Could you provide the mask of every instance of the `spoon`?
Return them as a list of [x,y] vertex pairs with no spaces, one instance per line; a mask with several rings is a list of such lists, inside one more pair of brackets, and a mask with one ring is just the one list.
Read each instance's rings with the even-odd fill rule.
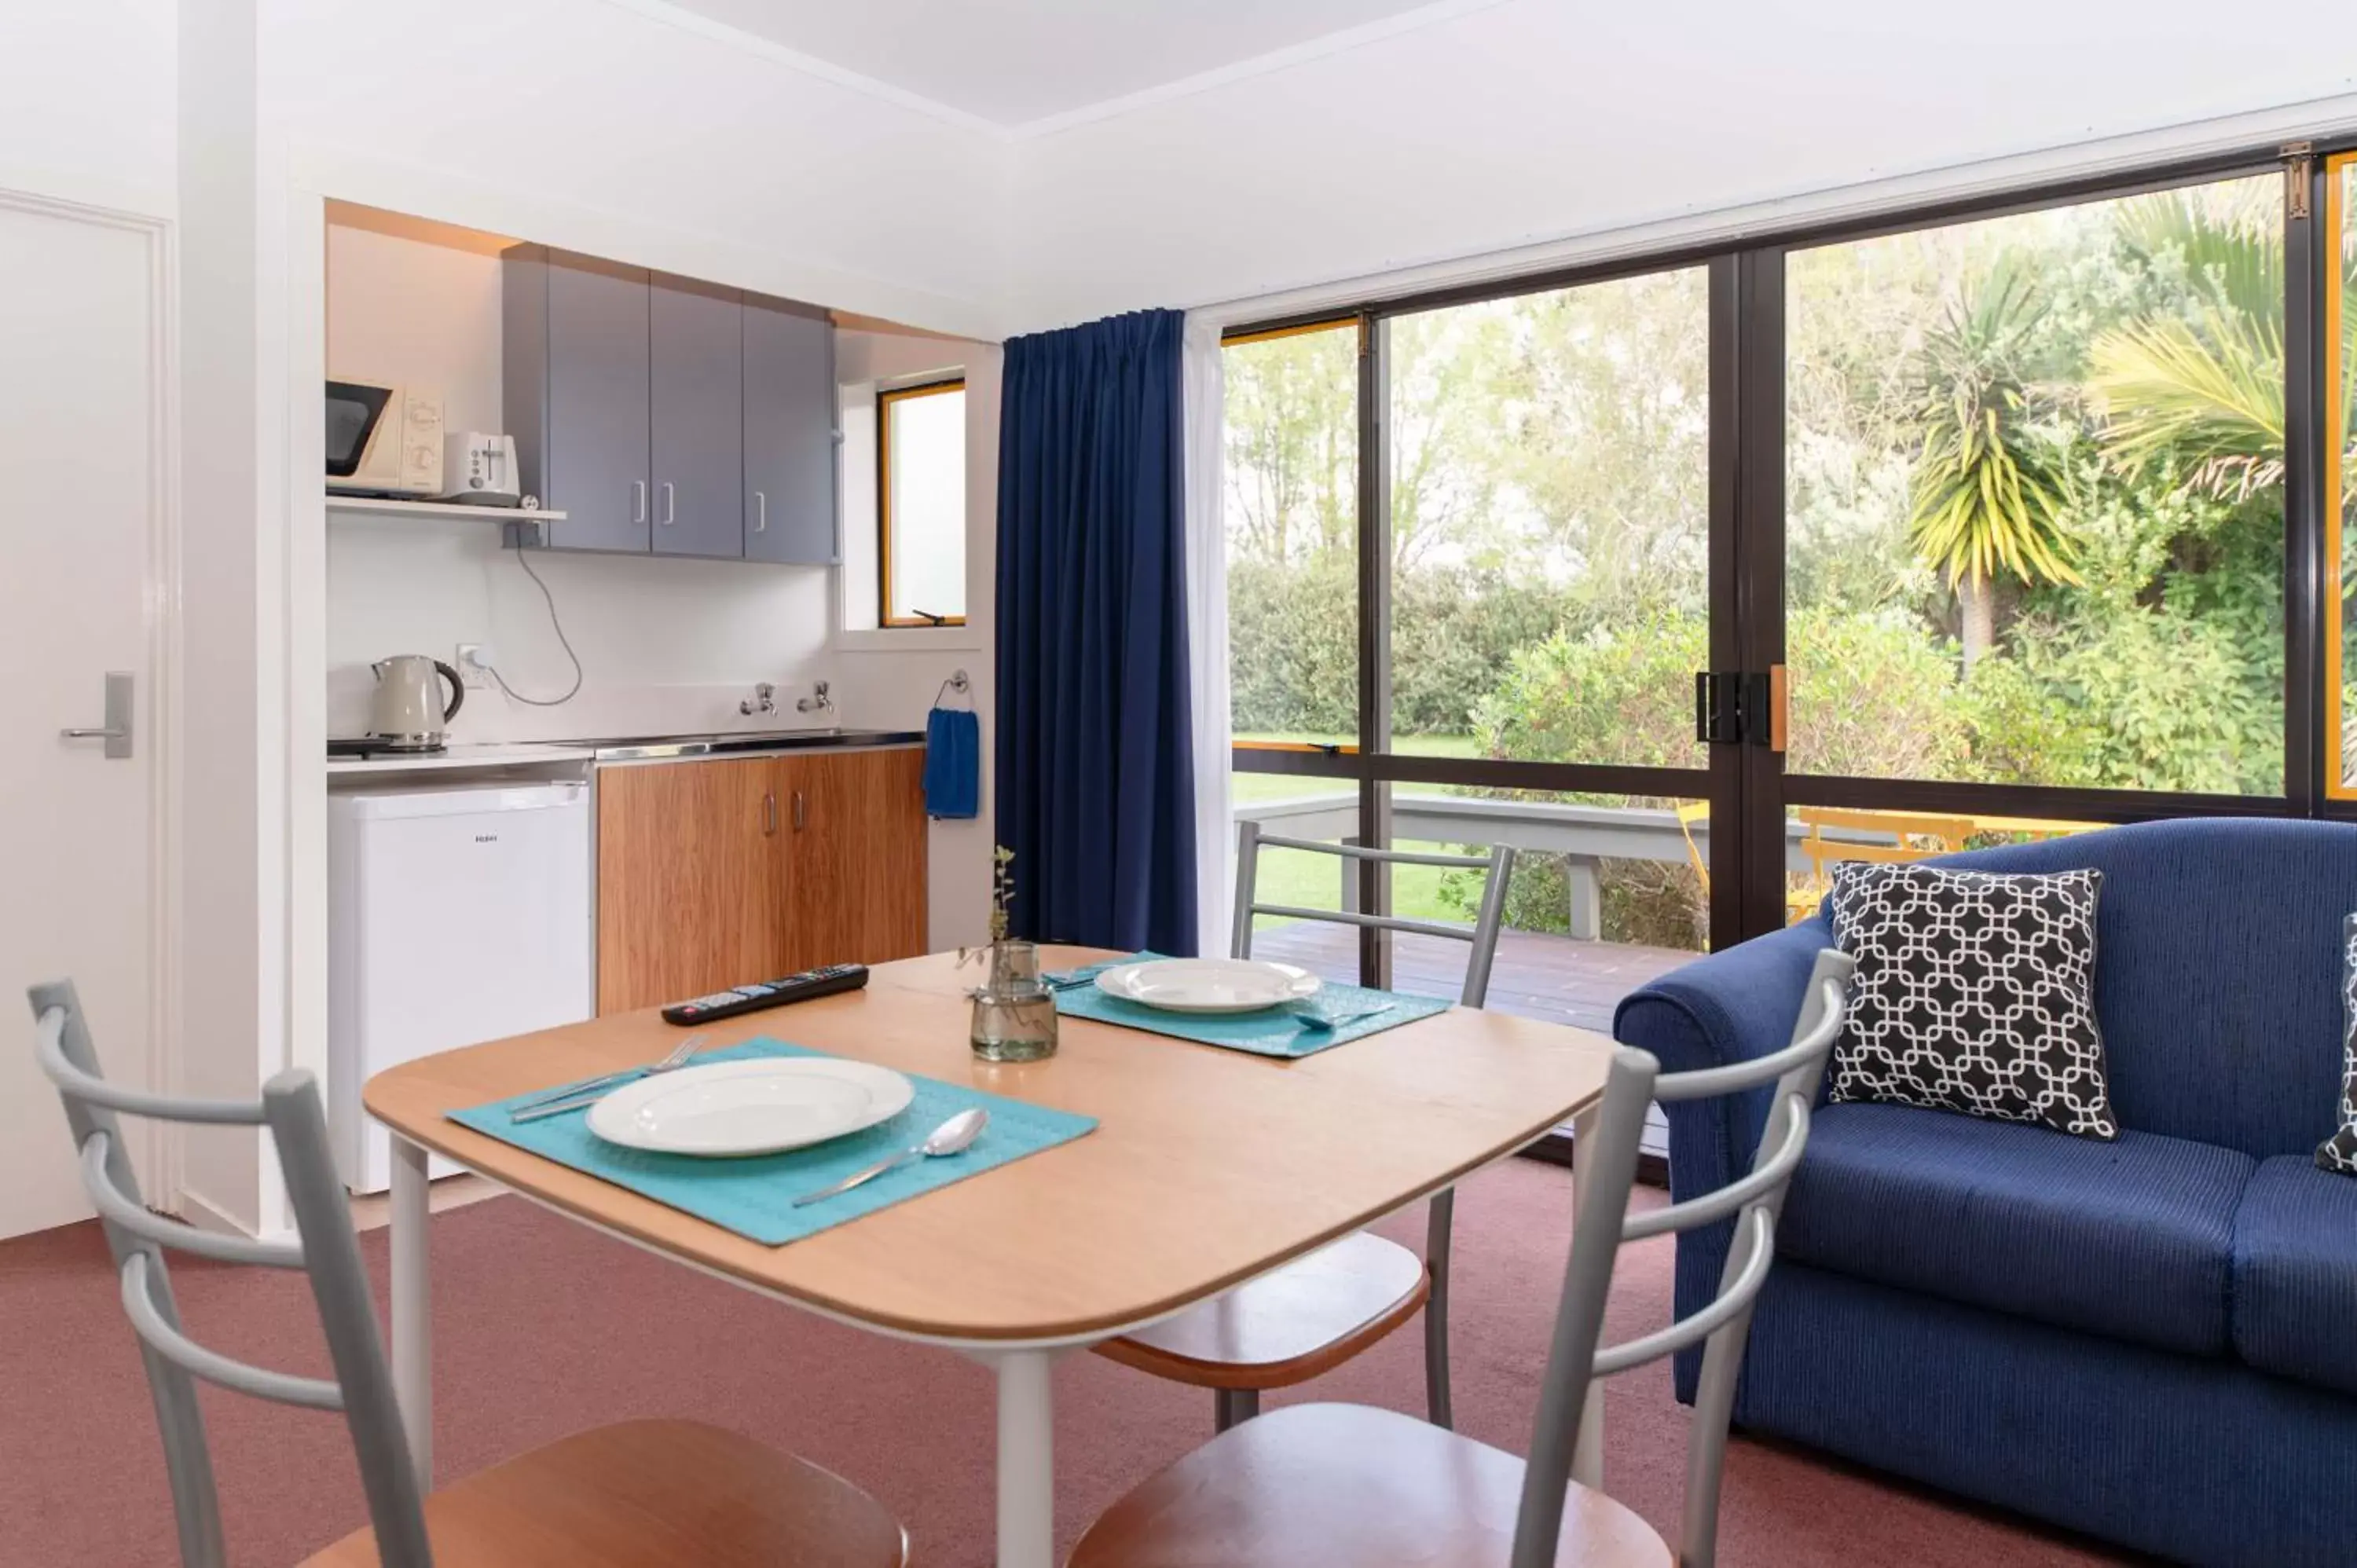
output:
[[989,1118],[987,1111],[976,1106],[955,1114],[934,1130],[922,1143],[827,1187],[794,1198],[791,1206],[802,1207],[851,1190],[881,1175],[920,1157],[942,1157],[958,1154],[971,1145],[986,1127]]

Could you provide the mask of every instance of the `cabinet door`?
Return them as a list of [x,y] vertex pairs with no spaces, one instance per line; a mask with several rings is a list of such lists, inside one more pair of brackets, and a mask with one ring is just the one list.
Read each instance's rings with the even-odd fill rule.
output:
[[657,553],[740,559],[744,553],[744,492],[742,307],[739,295],[681,280],[657,279],[651,289],[651,402],[655,522],[652,549]]
[[834,378],[834,328],[827,319],[748,300],[744,313],[745,556],[749,560],[827,565],[839,560],[837,499],[837,392]]
[[566,548],[645,552],[650,543],[649,285],[645,272],[582,258],[551,256],[546,263],[546,383],[541,466],[544,504],[568,512],[565,521],[551,526],[551,544]]
[[778,794],[774,766],[768,758],[605,768],[598,770],[598,1011],[602,1015],[683,1000],[745,983],[772,978],[791,969],[783,938],[784,802]]
[[927,832],[921,789],[923,753],[920,748],[823,754],[781,759],[790,842],[785,938],[796,969],[842,962],[873,963],[923,953],[927,945]]

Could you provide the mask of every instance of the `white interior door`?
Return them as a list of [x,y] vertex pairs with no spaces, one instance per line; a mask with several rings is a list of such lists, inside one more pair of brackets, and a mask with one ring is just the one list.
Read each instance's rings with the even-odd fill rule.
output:
[[[144,229],[0,196],[0,1238],[48,1228],[88,1216],[59,1099],[34,1063],[27,986],[62,976],[75,981],[108,1077],[145,1086],[153,1074],[155,760],[151,617],[162,609],[149,585],[161,493],[156,413],[160,375],[153,233]],[[102,739],[65,739],[61,729],[102,725],[107,672],[128,672],[133,689],[131,757],[111,760]]]

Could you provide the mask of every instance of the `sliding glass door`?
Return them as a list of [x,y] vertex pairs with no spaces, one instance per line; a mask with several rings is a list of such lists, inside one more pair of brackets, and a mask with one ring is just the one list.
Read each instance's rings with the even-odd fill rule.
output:
[[[1890,859],[2148,818],[2201,813],[2357,814],[2357,491],[2350,445],[2357,340],[2357,156],[2305,148],[2147,174],[1478,290],[1394,299],[1232,338],[1228,353],[1228,514],[1237,809],[1291,836],[1445,850],[1510,843],[1519,851],[1492,1004],[1601,1029],[1620,995],[1692,954],[1806,916],[1842,859]],[[1273,854],[1263,868],[1298,907],[1376,908],[1438,925],[1470,922],[1480,879],[1430,866],[1365,877]],[[1446,942],[1270,925],[1260,946],[1334,975],[1447,992],[1462,961]]]

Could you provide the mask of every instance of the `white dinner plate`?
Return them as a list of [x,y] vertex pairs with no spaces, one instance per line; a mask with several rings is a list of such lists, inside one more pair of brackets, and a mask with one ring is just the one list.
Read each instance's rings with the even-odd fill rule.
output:
[[914,1089],[905,1075],[869,1064],[831,1058],[767,1058],[715,1062],[642,1078],[609,1094],[590,1107],[587,1122],[592,1133],[612,1144],[653,1151],[713,1157],[764,1155],[816,1144],[875,1125],[904,1110],[913,1100]]
[[1177,1012],[1209,1013],[1242,1013],[1275,1007],[1317,994],[1322,983],[1317,976],[1292,965],[1267,961],[1224,959],[1171,959],[1121,965],[1099,973],[1095,984],[1108,994],[1147,1006]]

